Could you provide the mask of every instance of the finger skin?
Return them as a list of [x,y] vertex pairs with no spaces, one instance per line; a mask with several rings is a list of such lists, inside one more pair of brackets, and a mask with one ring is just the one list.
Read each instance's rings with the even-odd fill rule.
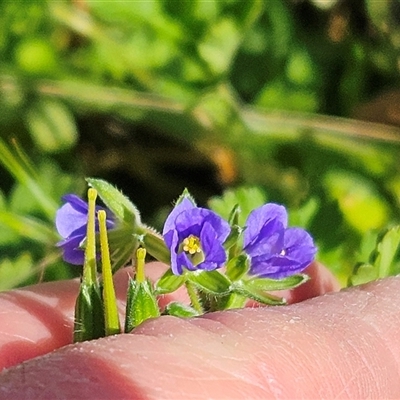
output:
[[[20,363],[31,358],[48,353],[53,350],[71,343],[73,334],[73,317],[75,301],[78,292],[79,280],[46,283],[8,292],[0,293],[0,370]],[[328,291],[338,290],[337,284],[332,274],[320,264],[316,263],[307,270],[312,279],[304,285],[304,290],[300,287],[291,292],[285,291],[277,294],[287,297],[291,303],[322,294]],[[132,275],[132,268],[126,268],[117,272],[114,279],[121,318],[121,324],[123,324],[126,294],[128,278]],[[161,308],[171,301],[179,301],[188,302],[187,296],[183,289],[173,294],[161,296],[158,301]],[[155,281],[164,273],[166,266],[160,263],[151,263],[147,265],[146,272],[149,278]],[[320,282],[329,282],[321,286]]]
[[72,342],[73,318],[73,311],[79,283],[78,281],[64,281],[59,284],[48,283],[23,289],[0,293],[0,369],[14,365],[31,358],[41,355],[68,344]]
[[[0,370],[18,364],[23,361],[45,354],[68,344],[72,343],[73,334],[75,301],[79,290],[79,281],[77,280],[62,281],[45,283],[7,292],[0,293]],[[124,312],[128,277],[133,274],[131,268],[118,271],[114,278],[119,309],[122,321]],[[153,263],[148,265],[148,276],[154,280],[164,272],[166,267],[160,263]],[[172,295],[167,295],[160,298],[158,303],[162,307],[172,300],[182,300],[182,294]]]
[[313,297],[316,297],[326,293],[340,291],[340,284],[333,274],[324,266],[320,262],[315,261],[308,266],[304,273],[307,274],[310,278],[307,282],[292,290],[285,290],[273,292],[276,295],[285,298],[288,304],[297,303]]
[[116,336],[69,346],[4,371],[0,376],[0,399],[76,398],[95,399],[199,399],[272,398],[286,399],[377,398],[400,398],[400,313],[398,305],[400,301],[400,276],[335,293],[328,294],[285,307],[265,308],[251,308],[214,313],[190,320],[164,317],[146,322],[135,330],[134,334]]

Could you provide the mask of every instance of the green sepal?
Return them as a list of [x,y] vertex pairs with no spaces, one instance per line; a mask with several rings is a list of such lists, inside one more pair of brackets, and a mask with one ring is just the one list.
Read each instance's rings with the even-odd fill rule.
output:
[[149,254],[159,261],[170,265],[171,260],[171,256],[170,252],[163,239],[161,235],[159,234],[153,229],[149,227],[145,227],[145,232],[142,236],[141,239],[146,250]]
[[254,278],[249,280],[245,280],[244,282],[247,288],[253,288],[257,290],[268,291],[274,291],[279,290],[292,289],[301,285],[306,282],[310,279],[308,275],[304,274],[297,274],[281,279],[258,278]]
[[180,196],[179,196],[174,205],[175,206],[179,205],[184,199],[188,199],[192,202],[195,207],[196,205],[196,203],[194,198],[189,192],[187,188],[185,188]]
[[241,209],[239,204],[235,204],[231,211],[231,212],[229,216],[228,221],[231,226],[239,225],[239,218],[241,211]]
[[233,246],[237,245],[240,238],[243,232],[243,228],[237,225],[233,225],[232,227],[231,225],[231,230],[227,238],[223,244],[224,249],[227,250],[231,249]]
[[186,279],[187,279],[196,286],[196,288],[206,293],[214,295],[225,295],[229,293],[231,284],[231,281],[226,277],[217,271],[209,271],[197,270],[199,271],[189,272],[186,275]]
[[267,305],[282,305],[286,304],[286,300],[282,298],[275,296],[265,292],[265,291],[247,284],[249,282],[243,281],[237,281],[232,284],[232,292],[240,295],[245,297]]
[[122,221],[129,225],[137,226],[141,224],[140,213],[131,201],[117,189],[112,185],[105,181],[101,179],[90,178],[86,178],[86,180],[90,186],[97,190],[98,194],[104,203],[114,214],[118,221]]
[[155,293],[158,295],[170,293],[175,291],[184,284],[186,278],[182,275],[177,275],[173,274],[172,270],[169,268],[162,276],[157,282],[155,288]]
[[100,338],[105,336],[105,330],[103,304],[100,287],[96,284],[88,285],[82,282],[78,294],[75,305],[75,315],[73,339],[74,343]]
[[125,325],[125,332],[126,334],[146,320],[150,318],[154,318],[159,316],[160,312],[156,297],[154,292],[152,283],[149,280],[139,283],[132,279],[130,279],[128,285]]
[[188,305],[177,302],[171,302],[166,306],[164,311],[163,314],[166,315],[170,315],[182,318],[187,318],[194,317],[200,315],[194,308]]
[[247,298],[243,296],[236,293],[229,293],[228,295],[220,296],[214,296],[208,295],[202,297],[202,301],[205,309],[209,312],[211,312],[229,309],[239,308],[243,308],[247,300]]
[[243,254],[240,255],[235,257],[229,260],[226,266],[226,274],[228,278],[232,281],[236,281],[238,280],[248,271],[249,267],[249,260],[247,255]]

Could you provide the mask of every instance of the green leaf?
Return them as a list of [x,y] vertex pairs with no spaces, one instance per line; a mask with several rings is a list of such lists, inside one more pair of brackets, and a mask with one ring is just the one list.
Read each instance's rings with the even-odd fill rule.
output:
[[230,210],[240,206],[241,213],[238,216],[239,225],[243,226],[248,215],[254,209],[265,204],[266,200],[265,194],[258,187],[240,187],[240,188],[225,191],[221,197],[214,197],[209,200],[208,204],[211,209],[224,218],[228,220],[230,216]]
[[377,269],[379,278],[383,278],[398,273],[398,271],[392,271],[392,265],[400,244],[400,226],[396,226],[388,230],[384,233],[382,237],[377,244],[375,256],[374,265]]
[[370,260],[372,255],[374,254],[375,248],[379,238],[379,232],[378,232],[374,230],[369,230],[363,235],[359,248],[357,252],[357,259],[363,262]]
[[296,226],[300,227],[307,228],[316,214],[318,210],[319,206],[319,201],[315,198],[311,198],[304,204],[301,207],[294,210],[289,210],[289,226]]
[[370,264],[366,264],[360,263],[356,265],[352,274],[349,278],[348,286],[354,286],[364,284],[375,280],[378,279],[378,272],[375,266]]
[[324,178],[324,183],[331,197],[336,199],[346,221],[354,228],[362,234],[371,229],[380,229],[388,223],[389,210],[388,205],[379,190],[375,182],[360,175],[344,170],[336,169],[328,172]]
[[207,293],[215,295],[224,295],[229,293],[231,284],[230,280],[216,270],[212,271],[205,271],[199,270],[194,272],[188,272],[186,275],[187,279],[192,283],[199,289]]
[[177,275],[173,274],[172,270],[169,268],[158,281],[156,284],[155,291],[157,295],[170,293],[175,291],[184,284],[185,280],[184,276],[182,275]]
[[27,124],[33,140],[40,149],[45,152],[58,152],[69,148],[77,143],[78,135],[73,115],[65,105],[58,101],[46,99],[41,99],[33,104],[26,114]]
[[226,266],[226,274],[228,278],[232,281],[236,281],[240,279],[247,271],[249,268],[249,261],[247,255],[242,254],[229,260]]
[[182,318],[187,318],[194,317],[200,315],[196,310],[188,305],[177,302],[172,302],[167,305],[163,314],[170,315]]
[[241,35],[233,19],[223,18],[212,24],[203,41],[199,43],[198,50],[203,59],[207,62],[212,73],[218,75],[226,73],[234,55],[240,43]]
[[33,274],[34,270],[33,268],[34,264],[31,254],[27,252],[24,252],[15,259],[2,259],[0,262],[0,291],[8,290],[21,285],[27,279]]
[[32,165],[30,165],[25,155],[18,146],[14,144],[13,152],[3,141],[0,137],[0,162],[15,178],[19,183],[27,188],[31,196],[40,204],[41,208],[48,218],[49,220],[53,221],[58,205],[38,181],[38,177]]
[[[396,255],[400,246],[400,226],[395,226],[380,233],[377,238],[375,248],[371,253],[369,258],[369,262],[363,262],[357,263],[351,275],[348,280],[348,285],[357,285],[366,283],[377,279],[399,274],[400,272],[398,263],[396,263]],[[376,236],[376,234],[369,232],[364,238],[362,242],[361,253],[365,259],[365,254],[371,246],[371,242]]]
[[281,279],[257,278],[241,281],[248,289],[253,289],[265,291],[272,291],[290,289],[297,287],[306,282],[310,279],[308,275],[302,274],[297,274],[299,275],[294,275]]
[[90,178],[86,178],[86,180],[90,186],[97,190],[98,194],[104,203],[114,214],[119,221],[122,221],[127,224],[137,226],[141,224],[140,215],[137,209],[130,200],[117,189],[112,185],[105,181],[101,179]]
[[24,237],[39,243],[48,245],[56,243],[57,237],[53,229],[51,229],[48,225],[41,221],[32,217],[26,217],[14,214],[15,213],[4,211],[0,211],[0,224],[4,226],[10,228],[13,232],[18,233],[19,237]]
[[105,336],[103,306],[100,289],[96,284],[88,285],[82,282],[81,283],[79,293],[76,300],[75,311],[74,330],[73,337],[74,343],[100,338]]
[[233,293],[235,293],[245,297],[267,305],[282,305],[286,304],[286,300],[282,298],[277,297],[267,293],[264,291],[256,287],[252,287],[251,285],[246,285],[246,281],[239,281],[232,284],[232,289]]
[[130,279],[128,286],[125,326],[125,332],[126,334],[146,320],[150,318],[154,318],[159,316],[160,312],[154,290],[151,282],[147,280],[143,282],[139,283],[132,279]]

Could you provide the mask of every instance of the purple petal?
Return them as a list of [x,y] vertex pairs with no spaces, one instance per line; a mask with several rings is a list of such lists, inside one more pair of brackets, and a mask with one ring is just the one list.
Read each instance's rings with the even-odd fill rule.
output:
[[181,275],[183,272],[183,268],[185,268],[192,271],[197,269],[196,268],[192,263],[190,259],[185,252],[182,252],[176,256],[176,262],[174,266],[173,266],[171,262],[171,268],[174,273],[174,274]]
[[274,203],[268,203],[252,211],[249,215],[245,224],[246,228],[244,232],[244,247],[255,245],[258,240],[270,235],[279,227],[282,226],[286,229],[287,223],[287,213],[285,207]]
[[175,229],[175,221],[178,215],[183,212],[183,211],[188,210],[195,208],[195,206],[189,198],[184,198],[178,205],[174,207],[174,208],[168,216],[165,222],[163,230],[163,236],[168,232]]
[[[191,200],[185,198],[181,203],[176,206],[168,217],[164,226],[163,232],[164,240],[171,252],[171,268],[174,274],[182,274],[184,268],[190,270],[203,269],[212,270],[218,268],[225,262],[226,258],[225,250],[222,245],[230,232],[230,228],[229,224],[216,214],[210,210],[196,207]],[[184,252],[178,253],[180,245],[189,235],[193,235],[199,238],[205,259],[201,264],[193,265],[192,257]]]
[[300,228],[290,228],[285,231],[284,245],[281,249],[270,249],[274,251],[268,251],[267,247],[262,248],[266,251],[259,253],[251,258],[250,274],[263,277],[278,279],[302,272],[313,260],[316,253],[316,248],[310,235],[304,230]]
[[62,247],[63,249],[63,257],[64,261],[74,265],[84,265],[84,250],[79,247],[80,244],[85,237],[81,235],[76,235],[78,236],[73,236],[65,240],[58,243],[57,246]]
[[165,233],[163,237],[166,244],[168,248],[172,251],[176,251],[177,250],[176,246],[177,247],[178,236],[176,231],[174,230],[170,230],[169,232]]
[[87,211],[83,213],[79,211],[70,203],[66,203],[57,211],[56,216],[56,227],[59,234],[64,238],[68,237],[76,230],[86,225],[87,221]]
[[259,235],[252,240],[244,249],[247,254],[251,256],[255,256],[267,253],[267,254],[280,253],[284,246],[284,240],[285,230],[282,224],[277,220],[272,220],[267,223],[262,229]]
[[183,239],[191,234],[199,237],[202,228],[205,223],[209,223],[212,227],[218,240],[222,242],[226,239],[230,232],[230,227],[228,223],[212,211],[202,208],[193,208],[193,209],[184,211],[177,216],[176,221],[176,228],[179,233],[180,238]]
[[302,271],[305,268],[298,261],[284,256],[278,255],[268,256],[270,255],[262,255],[251,258],[250,274],[256,276],[270,278],[275,279],[279,279]]
[[[200,240],[205,257],[205,261],[198,266],[199,268],[208,270],[213,269],[219,268],[226,260],[226,254],[225,250],[222,245],[222,242],[218,240],[217,235],[213,227],[209,222],[205,222],[202,230],[200,236]],[[212,263],[212,266],[206,267],[205,263]]]
[[303,265],[308,266],[313,260],[317,250],[314,244],[311,236],[308,232],[303,229],[299,228],[288,228],[285,233],[285,246],[286,255],[291,258],[299,261]]
[[85,214],[87,214],[88,210],[88,206],[87,202],[86,202],[76,195],[74,194],[67,194],[62,197],[63,202],[68,203],[75,209],[79,212]]

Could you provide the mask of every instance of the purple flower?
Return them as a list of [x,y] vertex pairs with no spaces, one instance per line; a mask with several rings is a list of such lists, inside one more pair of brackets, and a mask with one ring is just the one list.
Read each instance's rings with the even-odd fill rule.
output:
[[[63,249],[63,259],[67,262],[76,265],[83,265],[84,261],[84,251],[80,246],[86,235],[88,208],[88,204],[77,196],[73,194],[64,195],[62,199],[65,203],[56,213],[56,227],[58,232],[64,239],[56,244]],[[114,221],[110,211],[106,209],[107,215],[107,228],[109,229],[114,226]],[[97,211],[102,208],[98,206],[95,207]],[[98,224],[96,220],[96,231],[98,231]]]
[[187,270],[193,271],[198,269],[210,271],[220,267],[226,262],[226,254],[223,244],[230,232],[230,228],[229,224],[213,212],[207,209],[196,207],[190,199],[186,197],[171,211],[164,225],[163,234],[164,240],[171,253],[171,268],[173,273],[177,275],[181,275],[186,267]]
[[269,203],[252,211],[249,216],[246,222],[246,228],[244,232],[244,250],[250,257],[250,267],[249,274],[261,277],[277,279],[283,278],[301,272],[313,261],[316,251],[312,238],[304,229],[298,228],[287,228],[287,213],[285,207],[273,203]]

